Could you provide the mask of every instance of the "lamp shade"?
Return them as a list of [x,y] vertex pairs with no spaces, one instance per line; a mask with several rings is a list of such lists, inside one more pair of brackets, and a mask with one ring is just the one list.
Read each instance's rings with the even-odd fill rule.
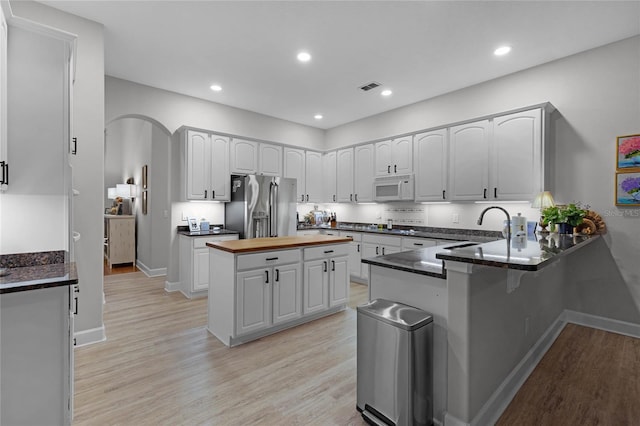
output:
[[536,208],[543,209],[548,207],[555,206],[554,199],[549,191],[545,191],[539,193],[535,198],[531,205],[532,208]]
[[109,188],[108,189],[108,196],[107,194],[108,199],[115,199],[117,196],[117,191],[116,187],[111,187]]
[[116,190],[117,196],[119,196],[123,198],[134,198],[136,195],[136,187],[135,185],[127,184],[117,184],[116,186]]

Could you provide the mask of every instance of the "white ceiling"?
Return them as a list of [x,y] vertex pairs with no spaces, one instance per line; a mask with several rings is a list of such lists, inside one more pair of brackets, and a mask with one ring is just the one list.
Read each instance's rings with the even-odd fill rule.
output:
[[[105,74],[112,76],[324,129],[413,103],[609,43],[640,34],[640,1],[495,1],[126,1],[49,1],[41,3],[105,24]],[[510,44],[514,51],[505,57],[495,57],[491,52],[501,44]],[[296,53],[307,49],[314,58],[307,64],[298,63]],[[365,93],[357,87],[372,81],[380,82],[384,86]],[[384,98],[379,94],[385,86],[393,90],[393,96]],[[208,86],[219,83],[224,89],[216,94]],[[325,116],[321,122],[312,118],[317,112]]]

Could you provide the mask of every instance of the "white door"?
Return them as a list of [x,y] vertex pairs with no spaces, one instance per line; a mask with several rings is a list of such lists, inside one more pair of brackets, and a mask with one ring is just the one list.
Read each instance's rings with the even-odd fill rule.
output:
[[274,324],[298,318],[302,315],[302,285],[301,268],[299,264],[280,266],[274,268],[273,297],[273,322]]
[[306,198],[305,177],[305,167],[306,159],[304,150],[289,148],[284,148],[284,177],[289,178],[294,178],[297,180],[298,202],[305,202]]
[[336,175],[337,169],[337,155],[336,151],[327,152],[323,157],[323,174],[324,178],[323,193],[324,191],[323,202],[337,202],[337,189],[336,185],[337,179]]
[[348,256],[341,257],[330,259],[329,297],[329,303],[330,307],[347,303],[349,295],[349,275]]
[[269,144],[259,143],[259,174],[275,176],[282,176],[282,146]]
[[374,144],[368,144],[355,147],[354,176],[354,202],[373,202],[374,161]]
[[256,174],[258,171],[258,143],[256,142],[237,139],[232,139],[231,144],[230,160],[231,166],[231,173],[240,174]]
[[193,257],[192,286],[191,291],[195,292],[204,290],[208,290],[209,280],[209,248],[202,248],[200,249],[193,249]]
[[412,136],[407,136],[405,137],[392,140],[392,173],[402,175],[413,173],[413,140]]
[[494,118],[493,123],[492,148],[492,158],[490,170],[492,184],[490,188],[492,198],[499,200],[514,200],[531,201],[542,189],[542,182],[541,178],[542,162],[541,109],[536,109]]
[[230,201],[230,183],[229,154],[229,139],[221,136],[212,135],[210,142],[210,185],[211,195],[207,194],[209,199],[221,201]]
[[303,311],[304,315],[323,310],[328,309],[328,278],[329,260],[319,260],[304,262],[304,272]]
[[236,317],[236,331],[238,335],[254,332],[270,326],[271,322],[271,285],[273,277],[273,269],[259,269],[242,272],[238,272],[236,276],[237,283],[236,288],[236,300],[237,304]]
[[187,131],[186,138],[186,180],[187,178],[186,198],[194,200],[205,199],[205,190],[207,190],[209,185],[209,179],[208,172],[209,168],[207,151],[208,152],[209,135],[205,133],[192,131]]
[[392,157],[392,140],[377,142],[375,145],[375,176],[388,176],[393,174]]
[[489,127],[488,119],[478,122],[470,123],[450,128],[450,182],[451,200],[484,200],[489,198],[488,180],[489,170],[489,139],[488,135]]
[[306,154],[305,180],[306,186],[306,202],[312,202],[317,203],[322,202],[323,184],[322,155],[320,152],[307,151]]
[[353,148],[348,148],[346,149],[337,150],[337,170],[336,174],[337,188],[337,202],[353,202],[354,174]]
[[419,134],[414,137],[415,175],[415,201],[442,201],[448,199],[447,186],[447,166],[448,162],[447,153],[447,129],[441,129],[430,132]]

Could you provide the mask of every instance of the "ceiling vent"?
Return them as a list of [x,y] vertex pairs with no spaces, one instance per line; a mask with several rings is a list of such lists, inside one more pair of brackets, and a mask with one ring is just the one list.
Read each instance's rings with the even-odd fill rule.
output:
[[371,90],[380,86],[382,84],[375,82],[371,82],[367,84],[360,87],[361,90],[366,92],[367,91]]

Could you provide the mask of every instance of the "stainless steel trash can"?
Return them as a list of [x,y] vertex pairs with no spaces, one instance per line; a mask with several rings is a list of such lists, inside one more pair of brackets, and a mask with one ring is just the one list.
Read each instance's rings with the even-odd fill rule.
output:
[[410,306],[381,299],[377,299],[369,303],[357,307],[357,408],[368,423],[376,425],[431,425],[433,417],[433,375],[432,371],[433,357],[432,353],[433,325],[432,316],[426,312]]

